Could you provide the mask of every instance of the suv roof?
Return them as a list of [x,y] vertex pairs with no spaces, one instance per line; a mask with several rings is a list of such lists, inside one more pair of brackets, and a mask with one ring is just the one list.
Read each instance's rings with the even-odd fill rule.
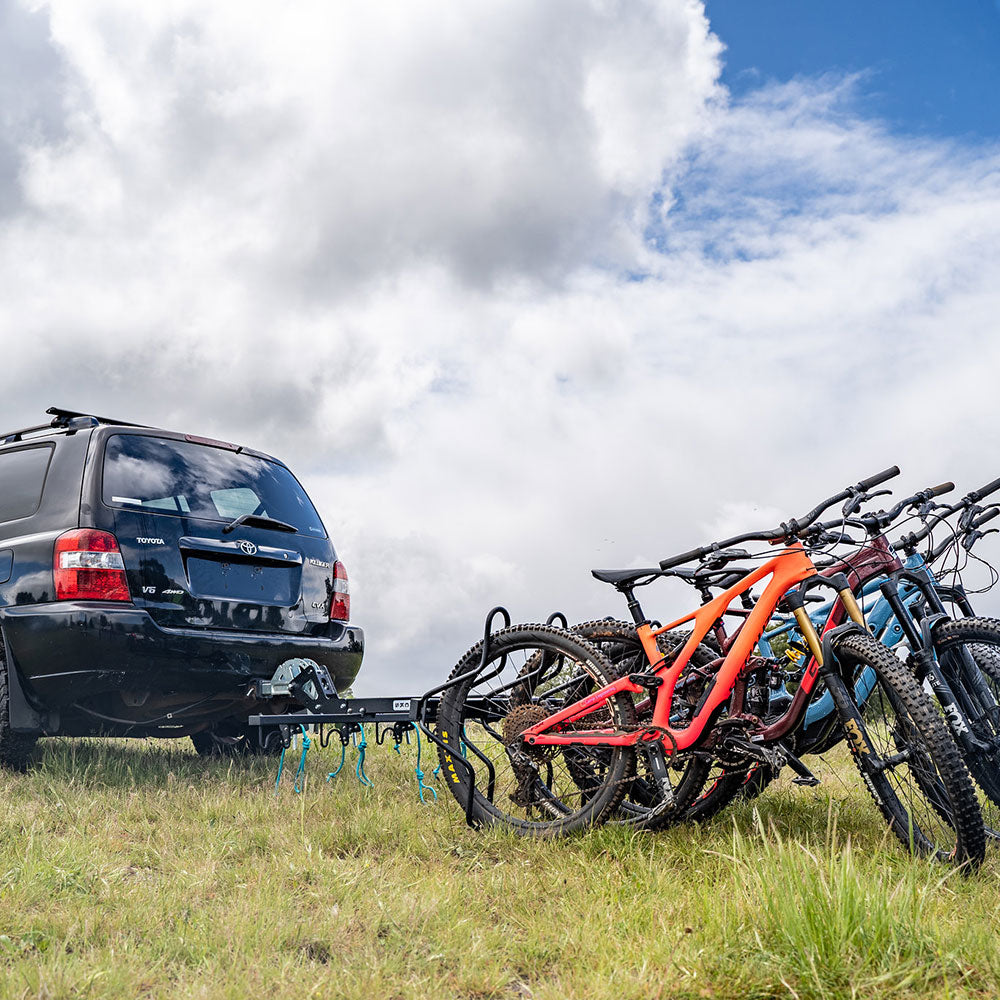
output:
[[97,426],[101,424],[109,424],[136,427],[143,426],[128,422],[54,407],[49,407],[45,412],[54,418],[47,423],[31,426],[17,430],[0,433],[1,444],[16,443],[22,441],[25,435],[31,435],[61,430],[73,430]]
[[46,423],[6,432],[0,432],[0,446],[22,442],[27,437],[43,437],[104,426],[113,427],[124,427],[148,431],[191,442],[223,448],[234,452],[263,458],[284,465],[280,460],[262,452],[226,441],[158,428],[151,425],[137,423],[50,406],[45,412],[52,416],[52,420]]

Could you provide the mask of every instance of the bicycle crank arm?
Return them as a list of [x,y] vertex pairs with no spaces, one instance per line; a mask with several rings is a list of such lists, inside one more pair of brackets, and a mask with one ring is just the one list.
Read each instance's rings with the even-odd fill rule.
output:
[[783,756],[783,762],[798,776],[791,780],[794,784],[812,787],[820,784],[820,779],[814,775],[809,768],[782,743],[777,743],[776,747]]
[[644,748],[651,772],[659,786],[663,796],[662,801],[654,808],[657,813],[672,809],[675,803],[674,791],[669,776],[669,771],[662,743],[650,743]]

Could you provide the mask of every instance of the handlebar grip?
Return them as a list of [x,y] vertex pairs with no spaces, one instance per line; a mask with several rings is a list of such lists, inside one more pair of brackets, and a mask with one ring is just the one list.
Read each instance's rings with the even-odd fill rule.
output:
[[899,475],[900,471],[899,466],[893,466],[881,472],[861,481],[857,484],[860,489],[866,491],[887,481]]
[[705,551],[703,548],[696,548],[685,553],[664,559],[659,562],[659,566],[661,570],[666,570],[671,568],[693,560],[703,555]]
[[978,490],[974,491],[977,497],[981,499],[997,491],[1000,487],[1000,478],[998,478]]
[[994,507],[979,515],[970,523],[970,528],[976,529],[985,523],[1000,515],[1000,507]]
[[934,498],[950,492],[955,488],[955,484],[952,482],[947,482],[927,490],[928,498]]

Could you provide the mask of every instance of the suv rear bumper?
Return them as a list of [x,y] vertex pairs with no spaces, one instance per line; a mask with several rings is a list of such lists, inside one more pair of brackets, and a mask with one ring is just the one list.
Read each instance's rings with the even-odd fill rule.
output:
[[43,605],[9,606],[0,610],[0,622],[10,655],[24,683],[29,700],[38,700],[40,708],[55,708],[108,692],[135,691],[236,694],[245,690],[254,679],[271,677],[279,664],[290,658],[310,658],[325,666],[341,692],[353,682],[361,665],[364,649],[364,630],[349,623],[332,622],[316,626],[317,633],[299,634],[193,629],[169,629],[158,626],[148,612],[128,605],[91,602],[63,602]]

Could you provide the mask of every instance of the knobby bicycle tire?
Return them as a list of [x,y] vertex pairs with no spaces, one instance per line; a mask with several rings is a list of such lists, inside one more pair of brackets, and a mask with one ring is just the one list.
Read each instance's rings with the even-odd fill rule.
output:
[[[470,675],[443,692],[438,710],[437,734],[447,748],[437,750],[447,785],[464,810],[472,794],[472,819],[479,825],[505,827],[525,836],[552,837],[579,831],[602,823],[618,807],[635,774],[635,751],[626,747],[590,747],[581,744],[555,747],[527,747],[519,734],[575,699],[578,692],[547,694],[557,676],[578,672],[593,691],[615,679],[614,667],[598,649],[564,630],[547,625],[516,625],[492,634],[484,664],[482,641],[474,646],[458,661],[449,679]],[[630,696],[619,693],[598,710],[579,720],[580,729],[609,728],[618,731],[635,729],[636,721]],[[454,762],[459,753],[477,771],[473,790],[466,769]]]
[[842,717],[851,755],[869,791],[898,840],[915,854],[937,857],[942,861],[976,866],[984,859],[985,833],[973,782],[940,712],[905,666],[883,644],[858,631],[841,637],[835,652],[847,678],[868,666],[876,673],[876,683],[863,707],[860,725],[855,719]]
[[[941,668],[960,703],[973,734],[981,745],[971,747],[959,746],[975,781],[983,794],[981,805],[988,830],[995,836],[1000,836],[1000,621],[983,617],[975,617],[942,622],[932,633],[933,646]],[[979,676],[968,676],[973,671]]]

